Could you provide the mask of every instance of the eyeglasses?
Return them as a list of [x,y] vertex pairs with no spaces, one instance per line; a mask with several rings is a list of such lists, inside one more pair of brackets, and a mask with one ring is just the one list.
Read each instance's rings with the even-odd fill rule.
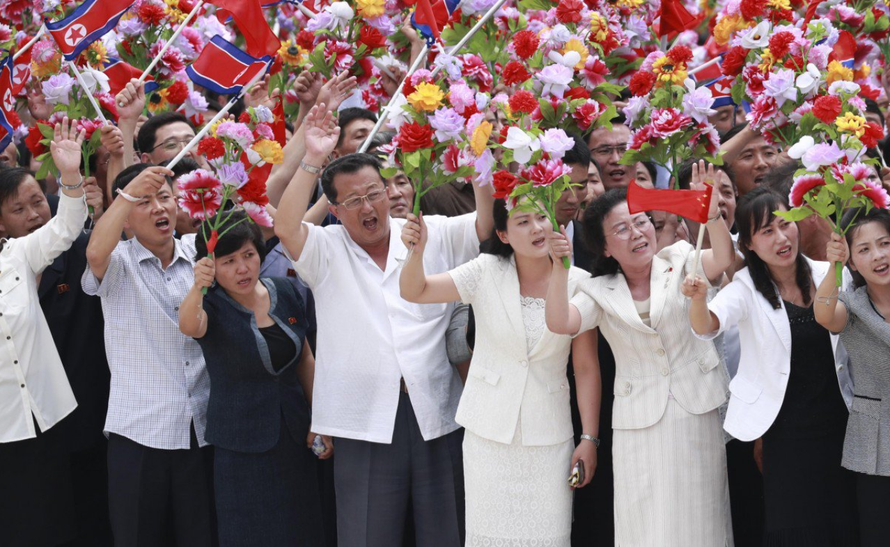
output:
[[614,154],[617,154],[620,158],[627,150],[627,145],[617,145],[615,146],[604,146],[595,148],[592,152],[595,156],[601,157],[603,158],[610,157]]
[[633,228],[634,229],[641,233],[651,224],[648,217],[642,216],[637,218],[629,225],[623,224],[611,234],[621,240],[627,240],[631,238]]
[[177,152],[183,149],[192,139],[192,137],[189,138],[180,140],[172,139],[163,142],[159,144],[150,150],[149,149],[149,153],[159,148],[163,148],[165,151],[172,152]]
[[351,198],[339,203],[335,203],[335,205],[341,205],[348,210],[353,210],[362,206],[363,201],[367,200],[369,204],[380,201],[385,196],[385,190],[381,189],[376,189],[363,196],[358,196]]

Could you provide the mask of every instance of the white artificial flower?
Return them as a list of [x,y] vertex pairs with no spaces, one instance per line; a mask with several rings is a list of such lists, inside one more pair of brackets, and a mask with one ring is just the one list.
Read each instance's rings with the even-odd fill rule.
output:
[[109,77],[102,72],[98,71],[87,66],[88,67],[83,68],[81,73],[84,85],[89,93],[94,95],[98,93],[106,93],[110,92]]
[[762,21],[754,27],[741,33],[740,45],[746,49],[764,48],[768,46],[769,42],[771,26],[769,21]]
[[809,136],[803,136],[799,141],[787,150],[788,156],[793,159],[799,159],[803,157],[804,153],[815,145],[814,137]]
[[541,145],[538,139],[532,137],[516,126],[511,126],[508,130],[506,139],[503,146],[514,151],[513,158],[517,162],[525,165],[529,162],[534,152],[540,149]]
[[580,54],[576,51],[572,50],[567,51],[564,55],[555,50],[553,50],[548,53],[548,58],[555,63],[571,68],[573,68],[580,62],[581,58]]
[[817,88],[820,82],[821,77],[821,73],[814,63],[807,63],[806,72],[801,73],[796,79],[796,85],[803,95],[807,95]]

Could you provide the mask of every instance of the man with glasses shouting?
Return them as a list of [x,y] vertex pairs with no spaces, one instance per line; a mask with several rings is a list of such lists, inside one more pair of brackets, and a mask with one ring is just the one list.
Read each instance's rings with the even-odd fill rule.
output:
[[[336,146],[340,130],[323,103],[311,109],[301,129],[307,151],[296,174],[284,192],[276,216],[275,231],[293,261],[293,267],[315,295],[318,321],[317,357],[311,430],[334,437],[338,539],[340,547],[367,547],[401,545],[405,519],[411,502],[418,547],[460,547],[463,543],[463,478],[461,448],[462,433],[454,419],[463,386],[457,371],[448,361],[445,339],[454,304],[410,304],[399,296],[399,271],[409,252],[399,238],[405,219],[390,218],[390,205],[377,158],[369,154],[350,154],[334,160],[324,171],[321,184],[331,211],[343,224],[320,227],[303,222],[318,172]],[[489,186],[474,189],[479,212],[450,218],[435,216],[425,218],[430,233],[424,257],[426,272],[442,273],[474,258],[479,252],[479,241],[493,235],[493,200]]]

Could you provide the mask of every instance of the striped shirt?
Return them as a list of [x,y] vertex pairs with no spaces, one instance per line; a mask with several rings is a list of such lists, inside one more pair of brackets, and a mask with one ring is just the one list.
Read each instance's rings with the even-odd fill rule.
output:
[[179,306],[193,284],[194,234],[175,241],[174,259],[164,270],[158,258],[135,239],[120,242],[112,253],[109,266],[101,283],[88,267],[82,279],[83,290],[88,294],[100,296],[105,320],[105,344],[111,376],[111,384],[105,432],[121,435],[147,447],[170,450],[190,448],[190,424],[194,425],[199,444],[203,447],[210,383],[202,352],[197,342],[181,333],[178,326]]

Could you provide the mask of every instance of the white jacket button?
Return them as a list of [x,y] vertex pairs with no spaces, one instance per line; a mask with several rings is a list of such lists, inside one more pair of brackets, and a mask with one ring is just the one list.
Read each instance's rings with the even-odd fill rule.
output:
[[656,352],[658,356],[664,356],[665,354],[665,352],[663,348],[659,348]]
[[520,364],[523,368],[528,367],[528,362],[526,360],[522,360],[521,362],[520,360]]
[[668,368],[665,368],[661,370],[661,372],[663,376],[667,376],[668,375],[670,371]]

